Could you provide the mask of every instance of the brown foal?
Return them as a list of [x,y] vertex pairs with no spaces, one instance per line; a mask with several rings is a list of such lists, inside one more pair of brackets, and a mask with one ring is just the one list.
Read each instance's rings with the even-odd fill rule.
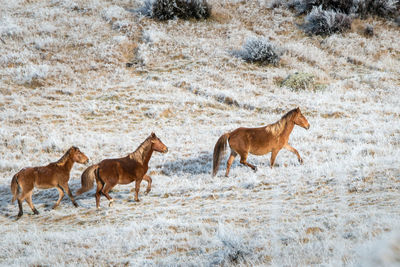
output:
[[154,151],[165,153],[169,150],[153,132],[136,150],[136,151],[122,158],[110,159],[106,159],[97,164],[91,166],[84,171],[81,177],[82,187],[77,192],[77,196],[89,190],[93,187],[94,180],[96,180],[97,186],[95,197],[96,199],[96,207],[100,208],[100,197],[102,193],[109,201],[109,206],[112,206],[113,200],[109,195],[109,191],[118,184],[128,184],[135,181],[135,201],[139,201],[138,195],[142,179],[148,182],[146,193],[147,193],[151,190],[151,178],[146,173],[148,169],[148,163]]
[[304,117],[299,108],[297,108],[290,111],[286,114],[277,122],[263,127],[255,128],[244,128],[242,127],[221,136],[218,140],[214,148],[213,159],[213,168],[212,175],[215,176],[218,170],[221,159],[223,154],[226,149],[228,142],[231,149],[231,153],[227,163],[227,167],[225,176],[228,176],[232,164],[238,153],[241,156],[240,163],[249,167],[256,171],[257,167],[247,162],[247,157],[249,153],[256,155],[263,155],[271,152],[270,166],[273,167],[277,155],[280,150],[284,148],[296,154],[299,162],[302,163],[303,161],[297,150],[288,144],[289,136],[293,129],[295,124],[309,130],[310,125],[305,117]]
[[53,208],[53,209],[57,207],[64,196],[64,191],[66,191],[72,202],[76,206],[78,206],[69,188],[68,183],[72,167],[75,162],[85,164],[88,162],[88,157],[76,147],[73,146],[56,162],[51,163],[46,166],[36,167],[28,167],[21,170],[13,176],[11,183],[11,189],[13,196],[12,203],[17,199],[18,201],[19,209],[18,218],[23,215],[22,203],[25,199],[35,215],[39,213],[32,203],[32,195],[34,187],[41,189],[57,188],[59,192],[59,197]]

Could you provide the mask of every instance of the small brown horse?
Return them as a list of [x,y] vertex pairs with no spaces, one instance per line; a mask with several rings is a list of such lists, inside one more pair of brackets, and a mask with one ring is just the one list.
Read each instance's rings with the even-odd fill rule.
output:
[[64,196],[63,190],[65,190],[75,206],[78,206],[69,188],[68,183],[72,167],[75,162],[85,164],[89,161],[87,156],[79,150],[79,148],[73,146],[56,162],[51,163],[46,166],[24,168],[14,175],[11,182],[11,191],[13,195],[12,203],[17,199],[18,201],[19,209],[18,218],[23,215],[22,203],[24,199],[35,214],[39,214],[32,202],[32,195],[34,187],[41,189],[57,188],[59,192],[59,197],[53,208],[53,209],[57,207]]
[[297,150],[288,144],[289,136],[293,129],[294,125],[298,125],[308,130],[310,126],[307,120],[302,114],[299,108],[297,108],[290,111],[281,118],[280,120],[273,124],[258,128],[239,128],[223,135],[219,138],[214,148],[213,161],[213,170],[212,175],[215,176],[218,170],[223,153],[226,149],[228,141],[231,149],[231,153],[227,162],[226,177],[228,176],[231,166],[238,153],[241,158],[240,163],[249,167],[256,171],[257,167],[247,162],[247,157],[249,153],[256,155],[263,155],[272,152],[270,161],[271,169],[273,166],[277,155],[280,150],[284,148],[296,154],[299,161],[301,164],[303,162]]
[[148,193],[151,188],[151,178],[146,175],[148,168],[148,163],[154,151],[165,153],[169,150],[153,132],[136,150],[136,151],[122,158],[110,159],[106,159],[97,164],[91,166],[84,171],[81,177],[82,187],[77,192],[77,196],[89,190],[93,187],[94,179],[96,179],[97,187],[95,196],[96,200],[96,207],[99,208],[100,204],[100,197],[102,193],[110,202],[108,206],[112,206],[113,200],[108,193],[114,187],[118,184],[128,184],[135,181],[135,201],[139,201],[138,195],[142,179],[147,180],[148,184],[146,192]]

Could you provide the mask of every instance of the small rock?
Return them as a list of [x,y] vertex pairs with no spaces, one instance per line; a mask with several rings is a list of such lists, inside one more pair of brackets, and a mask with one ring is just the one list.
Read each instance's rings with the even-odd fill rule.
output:
[[374,30],[372,26],[370,25],[366,25],[365,29],[364,30],[364,35],[368,37],[372,37],[374,34]]
[[306,229],[306,234],[314,234],[319,233],[324,231],[320,228],[318,227],[317,227],[310,227]]
[[169,118],[173,116],[173,113],[171,109],[168,108],[164,110],[160,115],[160,117]]

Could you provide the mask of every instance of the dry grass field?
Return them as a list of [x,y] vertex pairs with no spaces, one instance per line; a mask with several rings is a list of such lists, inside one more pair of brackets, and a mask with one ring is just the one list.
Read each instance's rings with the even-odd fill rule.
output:
[[[182,20],[158,21],[136,13],[144,2],[136,0],[0,0],[0,266],[144,266],[266,266],[400,266],[400,28],[392,21],[376,17],[354,20],[349,31],[324,37],[306,35],[299,27],[304,18],[283,6],[271,9],[272,1],[211,0],[212,14],[208,20]],[[142,184],[139,203],[132,200],[134,184],[117,186],[110,194],[116,201],[111,209],[105,198],[101,198],[101,209],[95,209],[94,189],[77,198],[80,207],[75,208],[66,195],[57,210],[50,209],[59,196],[56,189],[34,190],[33,201],[40,214],[35,216],[25,202],[23,217],[17,221],[18,205],[11,202],[10,182],[13,175],[24,167],[45,165],[60,158],[71,145],[77,146],[89,157],[92,164],[106,158],[121,157],[131,153],[153,130],[168,147],[169,154],[155,153],[150,161],[149,173],[153,179],[153,190],[144,196],[146,183]],[[292,153],[282,150],[278,155],[275,168],[270,169],[269,156],[249,156],[248,161],[259,168],[255,173],[235,160],[229,178],[224,177],[226,158],[216,177],[211,178],[212,152],[216,141],[224,133],[241,126],[256,127],[272,123],[294,107],[300,107],[311,125],[310,130],[294,127],[290,141],[305,160],[300,166]],[[241,49],[247,38],[264,37],[281,50],[281,59],[275,66],[248,63],[232,55],[232,51]],[[280,85],[290,74],[304,73],[312,77],[315,87],[296,90]],[[70,187],[74,193],[80,186],[80,175],[87,166],[76,164],[71,171]],[[374,36],[365,36],[362,29],[368,24],[374,27]]]

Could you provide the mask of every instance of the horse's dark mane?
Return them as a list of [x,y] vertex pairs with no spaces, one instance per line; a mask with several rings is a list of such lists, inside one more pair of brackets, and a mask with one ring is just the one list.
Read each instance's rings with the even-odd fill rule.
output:
[[297,108],[288,112],[284,115],[281,118],[281,119],[274,123],[269,125],[267,125],[266,130],[270,131],[273,135],[278,135],[282,133],[282,132],[285,128],[287,121],[292,119],[293,115],[295,115],[297,112]]
[[143,154],[145,150],[150,142],[152,138],[152,136],[149,136],[142,142],[134,152],[129,154],[129,158],[131,159],[135,159],[141,162],[142,162],[143,156]]
[[70,155],[71,149],[75,149],[74,148],[76,149],[76,147],[72,146],[74,147],[69,148],[65,154],[56,162],[55,162],[58,166],[62,166],[65,165],[65,164],[68,159]]
[[284,115],[281,117],[281,120],[285,118],[291,118],[296,112],[297,114],[297,108],[294,109],[288,112]]

